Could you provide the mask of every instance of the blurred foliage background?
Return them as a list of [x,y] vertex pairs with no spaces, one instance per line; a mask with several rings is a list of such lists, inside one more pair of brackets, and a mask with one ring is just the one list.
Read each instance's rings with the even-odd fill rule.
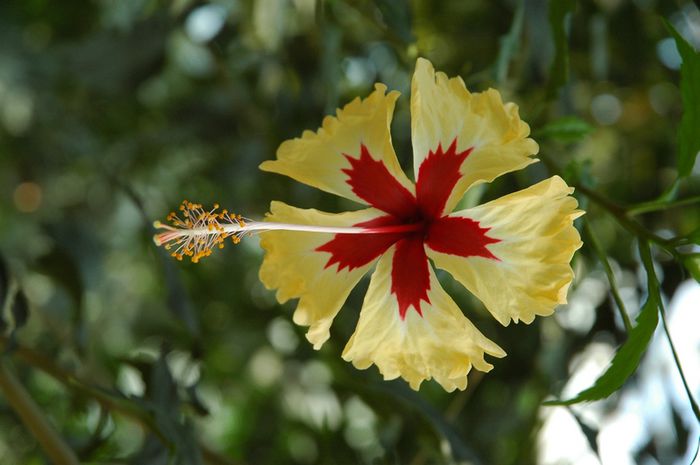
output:
[[[608,400],[569,407],[543,407],[543,400],[570,397],[593,384],[628,335],[617,307],[625,307],[633,322],[648,293],[647,277],[637,249],[638,237],[654,241],[653,260],[681,361],[694,396],[700,395],[699,309],[697,244],[700,240],[700,169],[678,179],[677,136],[684,104],[679,86],[680,57],[664,18],[699,50],[700,16],[696,3],[670,0],[524,1],[174,0],[64,0],[2,0],[0,6],[0,296],[3,303],[1,376],[16,380],[83,463],[174,464],[578,464],[689,464],[693,460],[700,430],[662,334],[655,334],[636,374]],[[331,340],[316,353],[291,321],[294,302],[281,306],[256,278],[262,254],[253,237],[196,265],[172,260],[152,243],[152,220],[163,218],[185,198],[207,204],[215,203],[253,218],[263,217],[271,199],[335,212],[355,207],[321,192],[256,169],[282,141],[319,126],[323,117],[357,96],[367,96],[377,80],[402,93],[392,127],[395,147],[405,169],[410,170],[409,84],[417,56],[427,56],[440,71],[462,76],[472,91],[496,86],[508,101],[516,101],[540,144],[543,162],[468,194],[465,205],[497,197],[559,172],[572,184],[588,213],[580,222],[585,243],[573,262],[577,274],[568,305],[534,324],[499,327],[463,288],[441,275],[448,291],[480,329],[509,353],[489,375],[473,372],[466,392],[445,393],[432,381],[414,393],[402,381],[384,382],[374,367],[360,372],[339,357],[353,329],[368,280],[355,289],[333,327]],[[41,464],[50,461],[6,390],[0,397],[0,464]]]

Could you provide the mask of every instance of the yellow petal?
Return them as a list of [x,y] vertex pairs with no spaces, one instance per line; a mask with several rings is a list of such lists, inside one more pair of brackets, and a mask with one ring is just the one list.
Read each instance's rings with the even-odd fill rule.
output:
[[364,100],[357,98],[338,111],[336,117],[327,116],[317,132],[305,131],[300,138],[288,140],[281,144],[277,152],[277,160],[264,161],[259,167],[263,170],[286,175],[298,181],[331,193],[366,204],[368,204],[356,195],[346,181],[349,177],[341,170],[351,168],[346,156],[359,158],[362,143],[366,146],[373,160],[382,161],[390,173],[412,193],[414,190],[412,184],[406,177],[399,164],[392,146],[390,131],[390,125],[398,92],[393,91],[386,94],[386,86],[376,83],[374,92]]
[[462,164],[460,171],[462,175],[447,201],[445,211],[450,212],[466,191],[473,185],[491,181],[502,174],[521,169],[537,160],[530,157],[539,151],[537,143],[527,137],[530,131],[528,125],[520,119],[517,106],[512,103],[503,104],[499,92],[493,89],[478,93],[470,93],[461,78],[449,78],[442,72],[436,72],[429,61],[419,57],[412,82],[411,99],[411,117],[414,170],[418,179],[421,164],[430,152],[435,152],[439,146],[446,150],[456,138],[458,153],[474,148]]
[[487,236],[501,241],[487,246],[489,250],[498,260],[479,257],[466,258],[437,252],[427,247],[427,254],[438,267],[446,270],[483,302],[486,307],[501,324],[508,325],[510,321],[530,323],[538,315],[551,315],[558,304],[566,303],[567,290],[575,275],[569,264],[575,251],[583,244],[572,221],[584,212],[576,210],[577,200],[569,195],[574,191],[560,177],[555,176],[525,189],[473,208],[450,214],[478,221],[481,228],[490,228]]
[[365,369],[374,363],[387,380],[402,377],[417,391],[423,380],[434,379],[448,391],[466,388],[467,375],[472,367],[485,372],[490,371],[492,366],[483,359],[485,353],[498,357],[506,356],[504,351],[478,331],[441,287],[431,267],[430,270],[430,289],[427,294],[431,303],[421,302],[422,317],[412,308],[407,311],[405,320],[400,318],[397,300],[391,292],[391,267],[395,247],[391,248],[380,260],[370,282],[355,332],[344,349],[343,358],[359,369]]
[[[325,268],[330,254],[314,250],[333,238],[333,234],[289,231],[268,231],[260,234],[260,244],[266,253],[259,273],[262,283],[269,289],[277,289],[276,298],[281,303],[294,298],[300,299],[293,318],[295,323],[309,327],[306,337],[318,350],[329,337],[329,329],[334,318],[342,306],[351,290],[372,265],[374,261],[352,270],[345,268],[338,272],[338,264]],[[268,221],[320,226],[351,226],[357,223],[373,219],[384,214],[378,210],[372,209],[335,214],[327,213],[312,209],[299,209],[280,202],[272,202]],[[361,247],[361,239],[358,235],[358,241]]]

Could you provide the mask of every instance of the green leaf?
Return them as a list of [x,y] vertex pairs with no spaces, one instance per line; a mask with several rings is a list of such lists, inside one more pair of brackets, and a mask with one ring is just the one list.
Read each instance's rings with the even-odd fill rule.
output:
[[560,87],[568,81],[569,77],[569,53],[567,31],[566,24],[568,20],[568,16],[572,13],[576,4],[575,0],[551,0],[549,4],[549,21],[555,47],[555,56],[550,71],[550,78],[547,91],[548,98],[552,98],[556,96]]
[[630,331],[627,340],[616,353],[607,371],[595,382],[593,386],[581,392],[573,398],[561,401],[548,401],[543,404],[548,405],[570,405],[585,401],[593,401],[606,398],[619,389],[635,371],[643,354],[646,349],[657,326],[659,319],[658,309],[660,302],[659,284],[654,269],[648,242],[641,240],[639,246],[642,262],[647,273],[647,282],[648,296],[637,318],[635,327]]
[[700,110],[700,55],[675,29],[670,23],[666,22],[666,26],[673,37],[682,59],[680,85],[683,108],[683,113],[678,134],[679,151],[678,156],[678,171],[680,177],[688,176],[691,172],[697,156],[700,151]]
[[687,235],[686,238],[691,242],[695,244],[700,245],[700,227],[699,227]]
[[696,281],[700,282],[700,254],[692,254],[684,257],[683,262],[684,265],[690,274]]
[[575,116],[567,116],[556,120],[533,132],[532,136],[537,139],[553,139],[565,142],[573,142],[578,141],[593,131],[594,128],[587,122]]

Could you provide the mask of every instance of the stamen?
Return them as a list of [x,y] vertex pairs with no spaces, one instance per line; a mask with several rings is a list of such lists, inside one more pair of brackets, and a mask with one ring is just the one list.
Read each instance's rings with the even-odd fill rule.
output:
[[169,251],[172,257],[181,260],[185,257],[190,257],[191,261],[196,263],[201,259],[210,255],[214,247],[223,248],[226,240],[229,236],[234,244],[239,243],[242,235],[246,233],[246,220],[240,215],[229,213],[226,209],[218,213],[219,205],[215,204],[211,211],[204,210],[202,205],[184,200],[179,207],[182,216],[172,211],[166,218],[170,224],[165,224],[155,220],[153,224],[156,229],[165,230],[153,236],[156,246],[162,246]]
[[229,236],[234,244],[238,244],[243,236],[259,232],[279,230],[339,234],[381,234],[417,231],[424,227],[422,223],[393,225],[378,227],[344,227],[322,226],[253,221],[224,209],[218,213],[219,205],[215,204],[210,211],[205,210],[202,205],[184,200],[179,207],[180,214],[171,211],[166,218],[170,224],[165,224],[159,221],[152,223],[155,228],[163,231],[153,236],[155,244],[169,250],[171,256],[179,260],[188,257],[195,263],[211,254],[214,247],[223,248],[226,240]]

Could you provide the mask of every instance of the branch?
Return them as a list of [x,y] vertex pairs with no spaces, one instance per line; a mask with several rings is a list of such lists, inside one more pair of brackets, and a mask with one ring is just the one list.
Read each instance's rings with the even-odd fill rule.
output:
[[[619,205],[593,190],[579,183],[570,185],[594,203],[605,210],[609,214],[614,217],[619,224],[630,232],[642,238],[646,239],[662,248],[678,260],[680,255],[675,248],[676,239],[666,239],[653,233],[631,217],[633,215],[624,207]],[[539,154],[538,157],[552,174],[561,175],[561,170],[555,162],[543,154]]]
[[8,403],[16,412],[26,427],[36,439],[45,453],[54,465],[80,465],[77,457],[73,451],[63,440],[28,393],[17,379],[8,366],[6,360],[0,358],[0,388]]
[[626,210],[629,216],[634,216],[646,213],[689,205],[696,203],[700,203],[700,196],[695,196],[687,198],[668,202],[651,201],[631,206]]
[[678,254],[673,245],[673,240],[666,239],[653,233],[636,221],[630,218],[627,211],[622,207],[599,194],[599,193],[579,184],[574,185],[576,190],[585,196],[591,201],[604,209],[617,220],[618,223],[630,232],[635,234],[652,242],[659,246],[671,254],[674,258],[678,258]]

